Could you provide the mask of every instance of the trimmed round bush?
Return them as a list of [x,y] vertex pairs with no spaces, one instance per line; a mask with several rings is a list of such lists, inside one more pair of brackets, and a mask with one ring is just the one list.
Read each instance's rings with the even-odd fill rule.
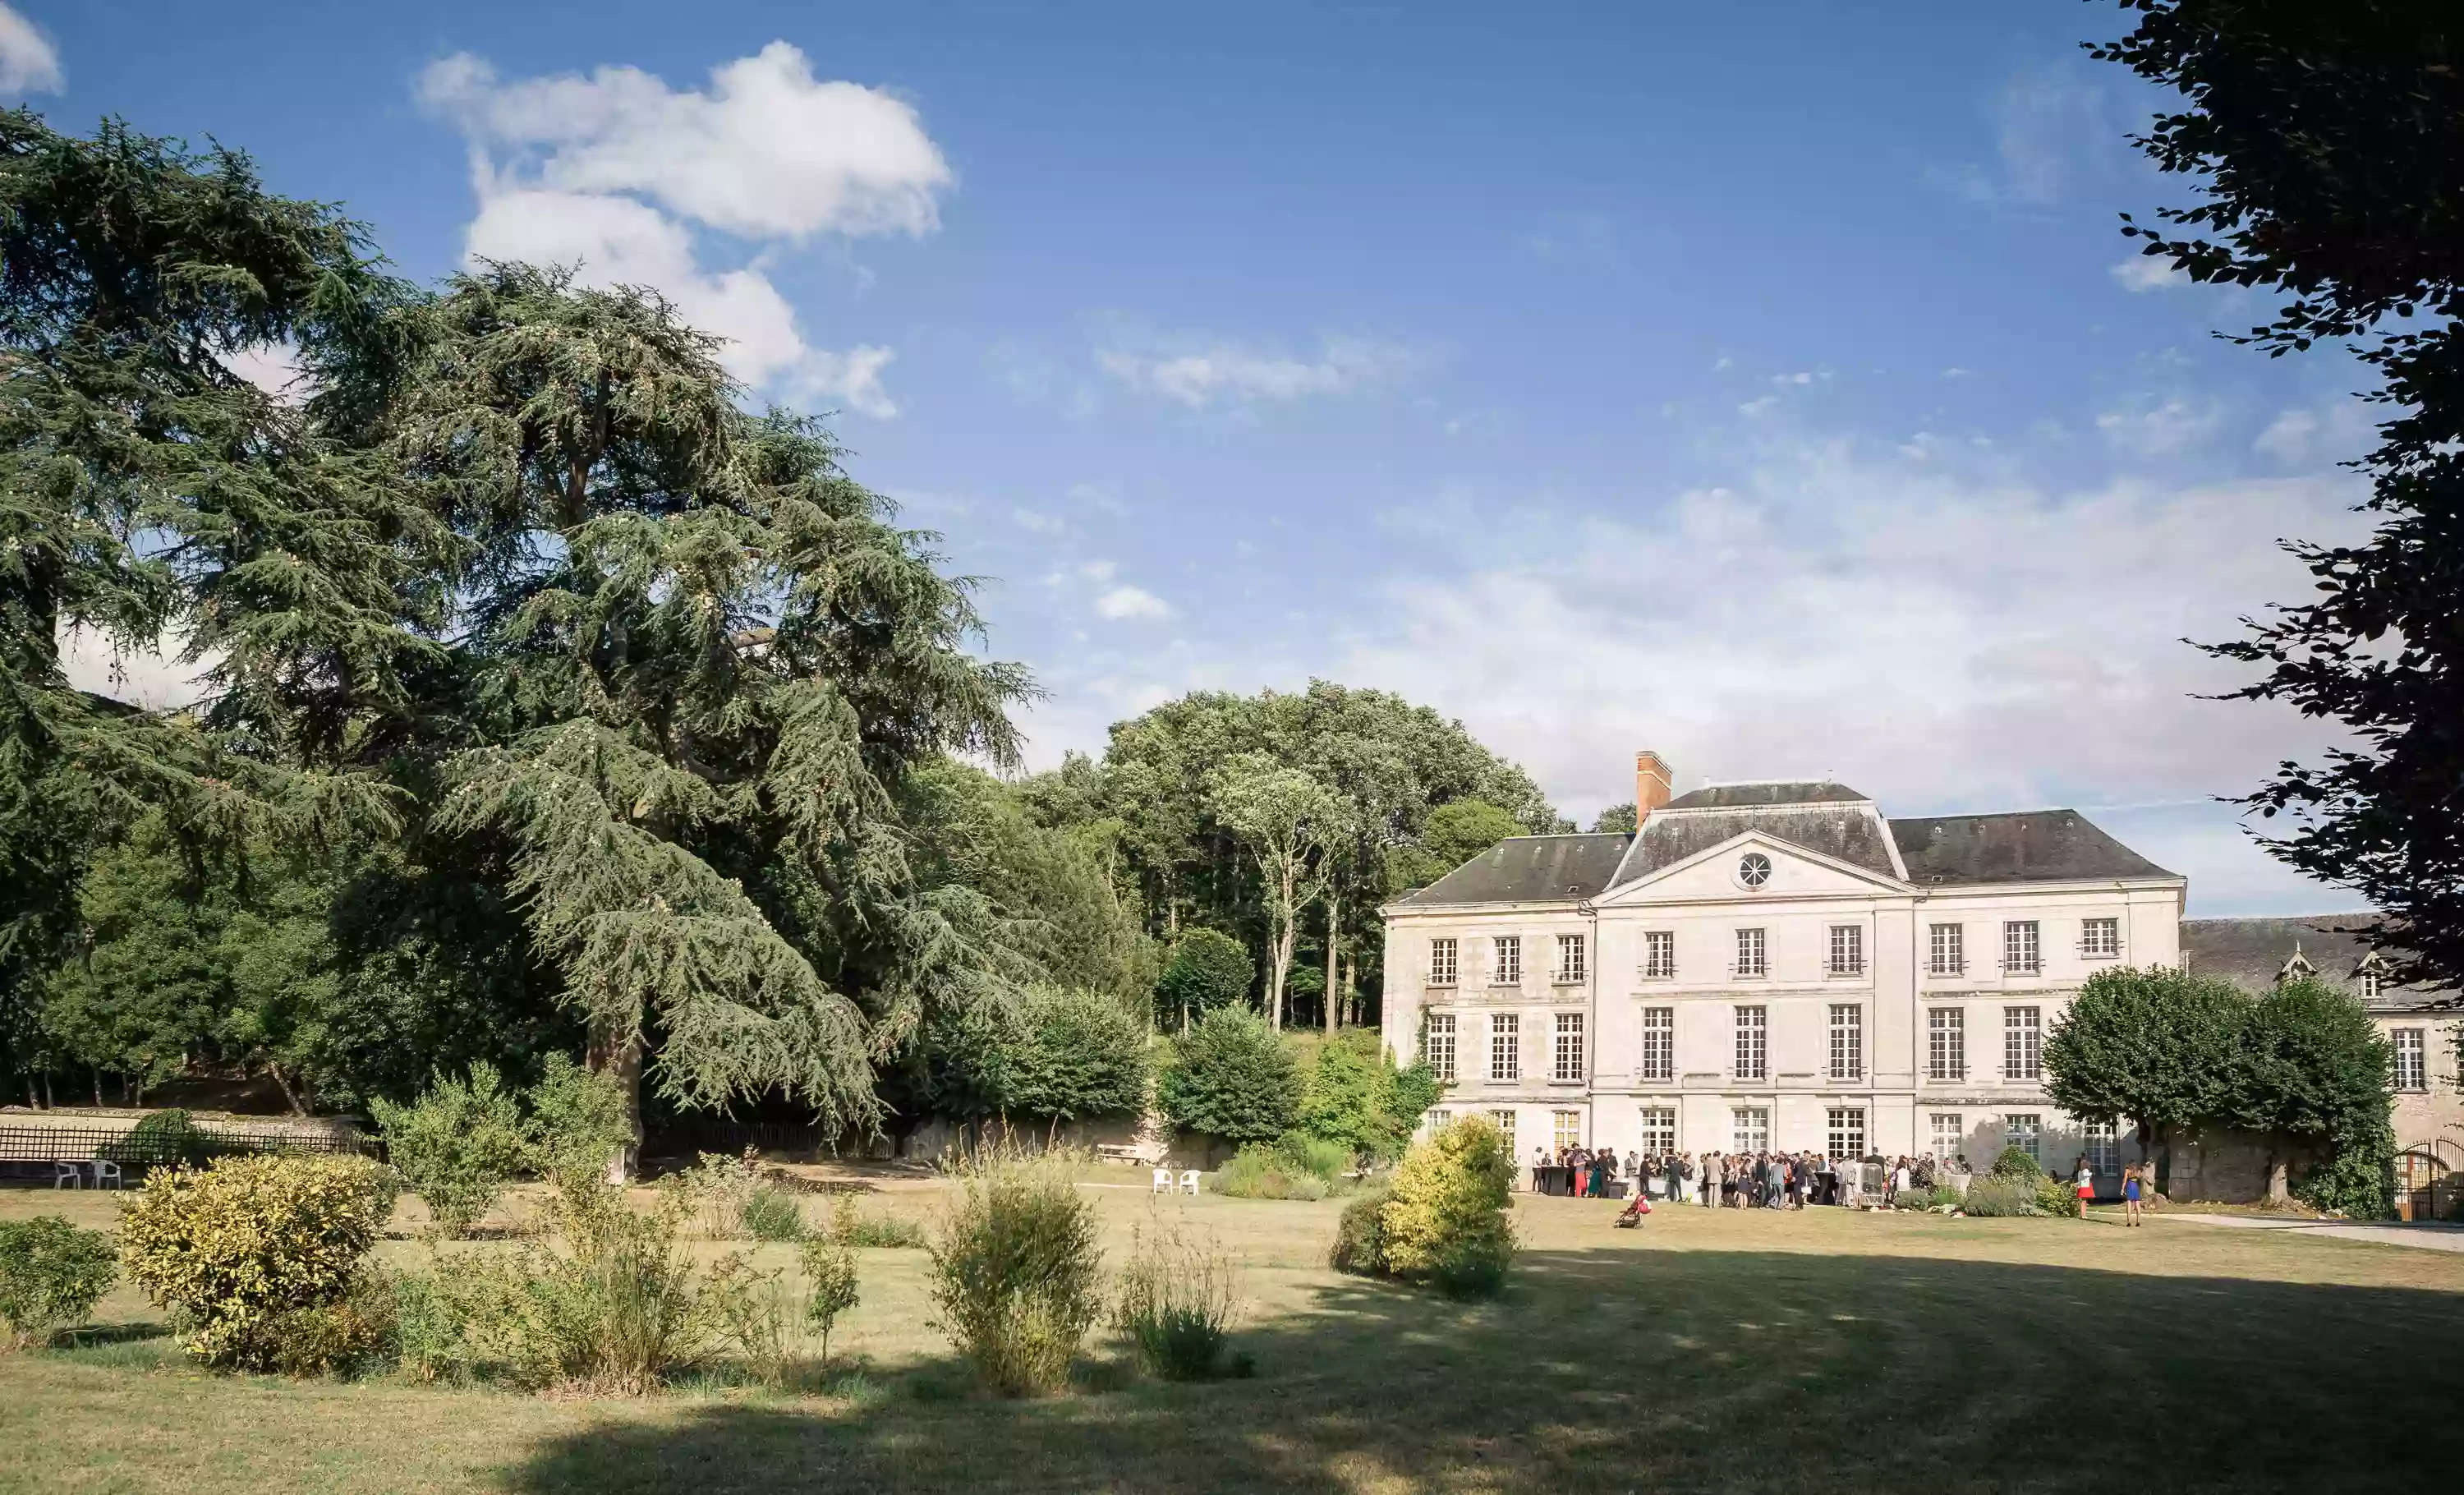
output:
[[1515,1246],[1507,1211],[1514,1169],[1497,1129],[1484,1118],[1464,1117],[1410,1150],[1395,1173],[1391,1198],[1380,1213],[1385,1259],[1391,1275],[1432,1284],[1451,1296],[1489,1296],[1502,1289]]
[[30,1220],[0,1222],[0,1321],[19,1347],[46,1341],[56,1330],[83,1323],[116,1277],[116,1250],[108,1234],[76,1226],[60,1217],[39,1217]]
[[1172,1045],[1172,1055],[1158,1085],[1158,1102],[1165,1115],[1180,1128],[1238,1142],[1268,1141],[1291,1130],[1299,1117],[1302,1079],[1291,1049],[1262,1017],[1245,1010],[1228,1008],[1210,1012]]
[[1329,1263],[1336,1270],[1359,1275],[1379,1276],[1390,1275],[1386,1250],[1383,1212],[1392,1198],[1391,1188],[1381,1187],[1365,1192],[1352,1199],[1343,1210]]
[[178,1315],[187,1353],[209,1366],[299,1374],[344,1368],[382,1337],[364,1288],[364,1260],[390,1210],[396,1187],[389,1171],[365,1158],[346,1156],[253,1156],[226,1158],[203,1170],[181,1168],[153,1170],[122,1214],[121,1255],[126,1273],[159,1306]]
[[2035,1156],[2023,1149],[2013,1145],[2005,1148],[1996,1159],[1991,1170],[1992,1176],[2031,1180],[2047,1176]]

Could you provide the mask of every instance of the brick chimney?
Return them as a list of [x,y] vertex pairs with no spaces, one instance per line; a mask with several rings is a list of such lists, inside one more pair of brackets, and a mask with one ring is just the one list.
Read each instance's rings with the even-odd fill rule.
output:
[[1654,751],[1644,750],[1638,753],[1636,760],[1636,815],[1638,830],[1654,810],[1667,803],[1672,797],[1673,775],[1668,765]]

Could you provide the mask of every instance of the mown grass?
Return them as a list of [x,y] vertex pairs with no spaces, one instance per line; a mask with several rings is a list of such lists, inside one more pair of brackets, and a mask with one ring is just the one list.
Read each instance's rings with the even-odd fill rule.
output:
[[[1613,1204],[1543,1198],[1517,1207],[1528,1250],[1504,1299],[1471,1307],[1331,1274],[1322,1264],[1340,1204],[1199,1198],[1155,1205],[1135,1190],[1096,1190],[1115,1257],[1147,1208],[1170,1208],[1241,1255],[1253,1308],[1234,1344],[1257,1359],[1257,1378],[1181,1387],[1133,1376],[1117,1359],[1088,1366],[1073,1396],[1023,1404],[979,1397],[928,1327],[919,1252],[862,1252],[865,1303],[843,1322],[825,1396],[769,1393],[712,1378],[639,1402],[578,1401],[376,1384],[295,1384],[189,1371],[143,1336],[0,1359],[0,1491],[483,1491],[608,1494],[778,1490],[1817,1490],[2362,1489],[2447,1479],[2464,1455],[2452,1348],[2464,1329],[2464,1256],[2163,1221],[2130,1232],[2101,1222],[1659,1211],[1640,1231],[1612,1231]],[[142,1325],[152,1310],[116,1293],[103,1319]],[[50,1197],[0,1194],[0,1213],[39,1212]],[[920,1191],[866,1201],[922,1213],[935,1199]]]

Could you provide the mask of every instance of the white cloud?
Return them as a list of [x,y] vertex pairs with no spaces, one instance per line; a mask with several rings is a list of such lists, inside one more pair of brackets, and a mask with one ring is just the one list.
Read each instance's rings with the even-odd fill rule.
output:
[[539,179],[550,188],[584,194],[641,193],[687,218],[748,237],[805,238],[815,234],[928,233],[937,227],[937,196],[954,183],[949,165],[911,105],[888,93],[845,81],[818,81],[802,51],[776,40],[756,55],[714,68],[708,93],[675,92],[657,77],[631,67],[603,67],[586,77],[572,75],[500,82],[489,63],[464,53],[439,60],[424,72],[417,86],[421,101],[455,119],[475,144],[539,155]]
[[1329,338],[1314,359],[1261,353],[1225,342],[1184,352],[1156,352],[1115,346],[1097,350],[1096,362],[1103,371],[1126,385],[1158,395],[1196,409],[1217,405],[1288,404],[1309,399],[1368,392],[1401,383],[1426,366],[1426,357],[1404,345],[1353,338]]
[[2371,409],[2360,401],[2349,398],[2331,402],[2319,408],[2288,408],[2278,413],[2254,441],[2254,450],[2291,469],[2325,466],[2361,454],[2372,445],[2376,430]]
[[221,362],[233,373],[253,385],[275,401],[287,404],[300,404],[310,392],[296,345],[286,341],[254,345],[222,355]]
[[2165,257],[2138,254],[2126,258],[2109,267],[2109,273],[2114,280],[2124,289],[2135,294],[2185,286],[2192,283]]
[[1995,157],[1990,165],[1971,162],[1928,169],[1927,179],[1981,206],[2010,209],[2041,210],[2079,196],[2084,188],[2110,187],[2138,159],[2125,136],[2140,121],[2132,118],[2129,105],[2107,90],[2108,76],[2067,58],[2047,65],[2022,68],[2004,81],[1990,105]]
[[1123,584],[1106,591],[1095,599],[1094,608],[1101,617],[1112,620],[1148,619],[1158,620],[1172,617],[1174,609],[1160,598],[1137,586]]
[[1777,396],[1763,396],[1751,401],[1746,402],[1736,407],[1739,413],[1749,418],[1759,417],[1775,408],[1779,402]]
[[2245,678],[2179,641],[2233,636],[2238,616],[2302,594],[2304,576],[2271,541],[2282,535],[2335,541],[2353,533],[2349,484],[2325,478],[2173,488],[2134,481],[2072,494],[2040,491],[1831,444],[1773,441],[1733,486],[1686,492],[1646,520],[1488,513],[1476,527],[1438,509],[1424,522],[1427,539],[1478,532],[1483,541],[1377,583],[1375,618],[1326,671],[1352,683],[1386,686],[1465,720],[1483,740],[1523,762],[1570,804],[1625,800],[1621,765],[1640,746],[1662,750],[1687,780],[1833,771],[1903,813],[2190,798],[2249,789],[2279,760],[2331,741],[2328,729],[2269,706],[2196,699]]
[[180,663],[176,640],[169,650],[144,649],[126,652],[116,651],[108,638],[99,632],[70,628],[63,624],[55,633],[63,674],[72,687],[149,710],[166,710],[195,704],[205,693],[201,676],[210,666],[210,661],[190,665]]
[[57,93],[64,87],[64,76],[56,49],[37,28],[11,6],[0,3],[0,95],[21,97],[31,93]]
[[800,243],[816,234],[927,233],[937,226],[937,195],[951,185],[949,168],[908,103],[858,84],[816,81],[803,54],[782,42],[714,70],[709,93],[680,93],[635,68],[604,68],[591,75],[501,81],[486,62],[463,53],[432,64],[419,78],[419,99],[456,122],[470,143],[479,210],[465,238],[468,257],[579,265],[583,285],[649,285],[670,297],[687,320],[728,341],[722,361],[743,382],[887,419],[898,411],[879,377],[895,352],[870,343],[841,352],[812,346],[759,258],[727,270],[706,267],[692,224],[748,239]]
[[2096,425],[2117,450],[2130,456],[2148,459],[2181,455],[2206,444],[2222,426],[2223,412],[2214,405],[2196,405],[2176,396],[2145,409],[2107,411],[2097,416]]

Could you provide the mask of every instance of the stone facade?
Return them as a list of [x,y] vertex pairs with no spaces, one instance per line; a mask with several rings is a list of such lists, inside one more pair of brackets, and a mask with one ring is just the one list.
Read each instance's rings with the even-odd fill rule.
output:
[[2124,1147],[2064,1117],[2041,1090],[2040,1043],[2080,982],[2103,965],[2177,963],[2185,880],[2146,862],[2071,811],[1887,821],[1868,798],[1834,782],[1726,785],[1669,799],[1664,763],[1647,753],[1639,763],[1636,833],[1517,838],[1387,909],[1386,1034],[1401,1058],[1419,1043],[1451,1081],[1439,1111],[1489,1113],[1512,1129],[1518,1159],[1560,1144],[1634,1149],[1960,1153],[1980,1163],[2015,1141],[2062,1170],[2082,1151],[2118,1169]]

